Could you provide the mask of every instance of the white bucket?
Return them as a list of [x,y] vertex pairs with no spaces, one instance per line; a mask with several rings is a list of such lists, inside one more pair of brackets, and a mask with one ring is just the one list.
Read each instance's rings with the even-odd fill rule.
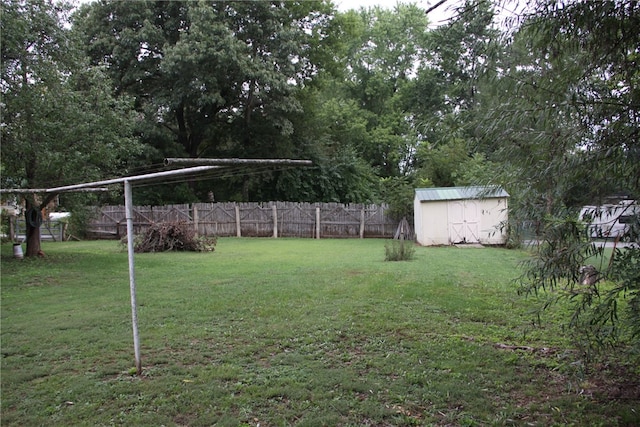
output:
[[21,259],[23,259],[23,252],[21,244],[18,243],[14,243],[13,250],[14,254],[14,258]]

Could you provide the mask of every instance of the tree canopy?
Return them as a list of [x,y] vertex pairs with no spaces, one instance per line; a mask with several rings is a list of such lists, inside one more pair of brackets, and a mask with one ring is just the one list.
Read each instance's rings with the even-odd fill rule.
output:
[[[123,174],[131,157],[139,153],[140,148],[132,135],[135,119],[130,108],[130,100],[125,97],[116,97],[102,67],[90,66],[83,54],[76,34],[68,28],[69,5],[41,1],[3,0],[1,85],[2,99],[2,186],[14,188],[44,188],[98,179],[103,177]],[[39,252],[39,228],[27,227],[28,256]],[[50,200],[27,195],[26,211],[42,209]]]
[[[143,115],[145,132],[141,134],[141,140],[155,149],[157,153],[152,160],[157,161],[170,152],[176,156],[270,158],[287,157],[300,154],[292,139],[293,130],[292,119],[302,108],[297,94],[321,68],[322,53],[318,42],[327,38],[329,5],[317,1],[286,2],[115,2],[94,3],[83,7],[74,19],[84,35],[88,53],[94,65],[105,64],[118,92],[134,97],[136,109]],[[241,198],[247,199],[259,192],[258,183],[250,180],[242,180]],[[230,190],[226,197],[232,197],[236,191]]]

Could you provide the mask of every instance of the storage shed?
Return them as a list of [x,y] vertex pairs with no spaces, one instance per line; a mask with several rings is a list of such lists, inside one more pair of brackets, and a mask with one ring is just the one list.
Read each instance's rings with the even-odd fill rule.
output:
[[463,187],[424,188],[415,190],[414,207],[414,220],[417,243],[424,246],[447,245],[462,243],[504,244],[506,240],[506,230],[501,230],[500,225],[507,220],[508,194],[504,189],[497,187],[470,186],[472,187]]

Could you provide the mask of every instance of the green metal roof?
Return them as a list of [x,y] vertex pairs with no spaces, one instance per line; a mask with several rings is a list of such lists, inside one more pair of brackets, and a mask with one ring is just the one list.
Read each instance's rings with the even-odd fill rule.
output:
[[472,199],[495,198],[500,198],[509,197],[509,194],[505,190],[500,187],[474,186],[470,186],[468,187],[450,187],[428,188],[420,188],[415,190],[415,194],[419,201],[423,202],[434,201]]

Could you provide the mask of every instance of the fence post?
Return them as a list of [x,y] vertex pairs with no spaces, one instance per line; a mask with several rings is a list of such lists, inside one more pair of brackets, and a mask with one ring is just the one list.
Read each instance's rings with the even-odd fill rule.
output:
[[361,210],[360,227],[360,238],[362,239],[364,238],[365,224],[365,211],[364,204]]
[[192,211],[193,209],[193,221],[195,233],[196,238],[199,234],[199,226],[198,209],[196,204],[191,205],[193,206]]
[[236,235],[237,237],[241,237],[241,230],[240,211],[238,206],[236,202],[235,207],[236,231]]
[[275,203],[272,204],[273,224],[273,238],[277,238],[278,236],[278,227],[277,212],[277,208]]
[[316,207],[316,239],[320,239],[320,207]]

